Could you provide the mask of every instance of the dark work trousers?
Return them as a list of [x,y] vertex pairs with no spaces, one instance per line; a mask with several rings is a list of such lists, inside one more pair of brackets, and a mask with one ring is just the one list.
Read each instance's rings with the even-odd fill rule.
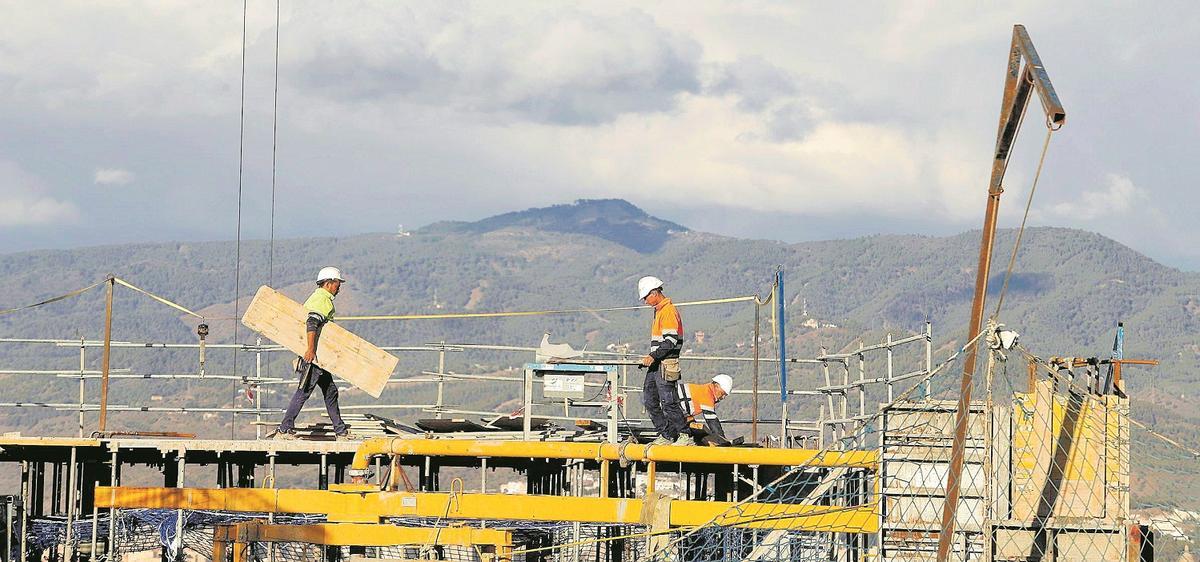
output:
[[[292,397],[283,419],[279,426],[279,431],[287,433],[294,431],[295,420],[300,410],[315,388],[319,386],[322,391],[326,408],[336,434],[341,434],[347,432],[347,426],[342,419],[338,402],[339,392],[331,374],[323,369],[313,364],[304,362],[301,358],[297,372],[302,380]],[[304,376],[308,369],[312,369],[308,377]]]
[[666,381],[661,374],[661,368],[656,365],[656,369],[648,371],[645,377],[643,387],[643,404],[656,430],[661,437],[674,441],[687,427],[685,415],[680,404],[677,388],[677,381]]

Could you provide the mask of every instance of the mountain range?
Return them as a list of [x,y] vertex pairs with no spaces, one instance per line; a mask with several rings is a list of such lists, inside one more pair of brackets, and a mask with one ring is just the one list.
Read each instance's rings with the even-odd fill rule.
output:
[[[410,233],[321,238],[242,242],[240,279],[235,280],[234,242],[167,242],[0,254],[0,273],[7,282],[0,310],[36,302],[92,284],[111,274],[204,315],[211,329],[210,343],[254,343],[254,335],[234,321],[260,284],[269,284],[298,299],[312,290],[314,273],[324,265],[340,266],[348,279],[337,302],[339,315],[445,313],[616,307],[640,304],[633,289],[639,276],[653,274],[665,280],[667,294],[677,301],[768,294],[776,268],[784,270],[788,350],[792,356],[812,357],[822,348],[837,351],[923,331],[926,320],[933,322],[935,362],[963,343],[974,280],[979,232],[943,237],[894,235],[790,244],[717,236],[656,218],[623,200],[583,200],[570,204],[507,213],[476,222],[439,222]],[[1126,325],[1126,356],[1161,360],[1158,368],[1127,368],[1134,417],[1185,443],[1193,443],[1200,412],[1194,406],[1200,371],[1200,275],[1164,266],[1104,236],[1074,229],[1034,228],[1026,231],[999,319],[1020,334],[1022,343],[1041,356],[1108,356],[1118,320]],[[379,344],[413,346],[434,342],[535,346],[547,330],[555,340],[591,350],[628,345],[636,351],[645,347],[648,311],[610,311],[508,318],[346,322],[348,328]],[[259,391],[266,406],[282,407],[289,385],[249,389],[228,382],[122,380],[113,382],[112,404],[249,407],[248,397]],[[0,338],[101,339],[103,331],[104,294],[101,287],[72,298],[0,317]],[[118,285],[114,296],[113,339],[140,342],[195,342],[197,319]],[[683,309],[691,354],[749,356],[753,340],[753,304],[739,302]],[[1139,446],[1158,455],[1135,476],[1140,504],[1191,502],[1200,488],[1200,466],[1135,435]],[[0,342],[0,369],[79,369],[79,346]],[[128,429],[187,427],[205,435],[253,434],[241,418],[235,430],[222,415],[119,413],[109,417]],[[77,403],[78,380],[51,376],[1,375],[4,402]],[[195,350],[117,348],[113,365],[137,373],[193,373],[199,369]],[[76,413],[46,408],[0,408],[0,430],[46,435],[74,435]],[[501,383],[448,385],[447,400],[471,411],[515,410],[517,388]],[[447,352],[447,371],[501,373],[532,359],[532,353],[491,350]],[[346,392],[347,404],[430,403],[434,398],[431,384],[393,384],[378,403],[361,393]],[[412,378],[437,368],[437,353],[406,350],[395,377]],[[746,385],[751,371],[746,363],[702,363],[689,375],[700,379],[724,370]],[[229,350],[210,349],[206,372],[227,373],[235,368]],[[1007,365],[997,388],[1024,388],[1024,364]],[[289,356],[264,357],[263,375],[288,378]],[[788,380],[792,389],[819,385],[818,372],[796,367]],[[996,268],[1005,266],[1015,233],[1002,230],[996,244]],[[763,354],[774,353],[769,310],[763,309]],[[990,282],[989,312],[994,308],[1004,272],[998,270]],[[250,355],[237,359],[236,373],[253,375],[256,363]],[[428,414],[385,408],[378,413],[408,420]],[[762,386],[778,386],[776,367],[762,369]],[[948,397],[956,371],[950,370],[936,384]],[[89,348],[84,363],[98,369],[100,352]],[[778,400],[765,400],[762,415],[778,412]],[[748,403],[730,405],[731,415],[747,415]],[[88,402],[95,402],[97,384],[88,381]],[[924,353],[897,359],[915,365]]]

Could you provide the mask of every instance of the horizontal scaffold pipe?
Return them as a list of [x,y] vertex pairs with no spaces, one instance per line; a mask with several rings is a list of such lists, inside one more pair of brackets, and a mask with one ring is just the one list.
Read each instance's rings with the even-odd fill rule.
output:
[[491,443],[476,440],[391,438],[366,440],[359,448],[355,455],[351,468],[360,471],[369,469],[371,457],[380,455],[470,457],[517,458],[537,458],[679,462],[709,464],[831,467],[876,468],[878,456],[874,450],[852,451],[824,451],[801,449],[738,448],[600,443],[503,442]]

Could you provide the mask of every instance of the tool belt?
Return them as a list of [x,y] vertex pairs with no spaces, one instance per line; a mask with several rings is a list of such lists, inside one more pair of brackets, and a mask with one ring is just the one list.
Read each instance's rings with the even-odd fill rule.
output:
[[660,364],[660,371],[664,380],[672,382],[680,380],[682,375],[679,358],[668,358],[662,360]]

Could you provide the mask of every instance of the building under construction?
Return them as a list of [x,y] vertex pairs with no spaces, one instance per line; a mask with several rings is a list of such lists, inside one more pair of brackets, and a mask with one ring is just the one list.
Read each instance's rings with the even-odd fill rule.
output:
[[[219,440],[137,435],[62,437],[9,436],[0,440],[0,461],[20,463],[20,491],[5,504],[7,554],[69,559],[112,560],[148,553],[154,556],[249,559],[415,559],[638,560],[655,558],[697,560],[935,560],[953,449],[956,403],[932,398],[934,377],[954,364],[961,351],[934,363],[929,330],[843,353],[788,361],[825,385],[787,390],[796,411],[813,404],[817,419],[729,420],[758,434],[753,446],[709,447],[642,444],[641,420],[630,419],[624,398],[640,390],[624,384],[620,359],[606,358],[577,363],[529,363],[515,380],[529,414],[471,421],[449,402],[428,408],[435,414],[414,427],[379,416],[353,417],[354,426],[375,435],[361,442],[253,439]],[[984,399],[970,403],[952,560],[1143,560],[1152,557],[1148,532],[1129,516],[1130,419],[1117,359],[1036,359],[1018,343],[1006,349],[994,325],[988,338],[989,367]],[[997,361],[1019,363],[1025,388],[1000,395],[990,385]],[[152,486],[122,484],[124,472],[148,467],[162,480]],[[291,487],[276,486],[277,469],[296,466],[310,477]],[[425,378],[452,397],[454,385],[473,383],[466,374]],[[903,355],[931,358],[916,370],[900,373],[895,367]],[[561,395],[569,387],[608,390],[591,401]],[[749,388],[734,397],[742,401],[758,395]],[[780,389],[757,389],[760,395],[778,397]],[[87,409],[96,405],[84,403],[61,407]]]
[[[230,379],[259,388],[295,382],[264,375],[261,358],[287,351],[277,344],[205,344],[203,331],[198,342],[136,342],[6,339],[2,344],[80,348],[79,369],[1,371],[7,375],[79,379],[79,394],[52,404],[6,397],[0,407],[79,411],[77,436],[0,436],[0,462],[19,464],[20,488],[4,500],[3,560],[269,560],[533,560],[617,562],[629,560],[880,561],[950,560],[1011,561],[1153,560],[1153,536],[1130,512],[1131,420],[1121,366],[1147,362],[1124,359],[1119,342],[1109,357],[1062,349],[1063,357],[1037,357],[1005,327],[983,316],[1001,182],[1027,102],[1037,94],[1051,132],[1065,123],[1064,111],[1023,27],[1016,26],[1009,59],[971,323],[966,339],[935,358],[933,327],[806,358],[787,356],[783,313],[775,324],[778,357],[761,357],[757,336],[751,357],[682,356],[685,362],[740,362],[753,365],[754,380],[733,395],[750,418],[726,420],[747,439],[724,446],[647,445],[649,429],[630,399],[642,389],[628,383],[636,356],[624,351],[584,353],[563,361],[548,361],[534,348],[473,344],[382,347],[386,350],[435,354],[439,362],[421,375],[387,382],[436,387],[434,403],[366,406],[351,418],[363,442],[322,440],[327,424],[310,425],[303,441],[267,439],[262,429],[279,410],[170,407],[108,403],[109,381],[158,378],[200,385]],[[108,412],[230,414],[254,425],[255,439],[198,439],[166,426],[159,432],[122,433],[104,425]],[[165,375],[130,373],[109,365],[112,348],[199,350],[199,372]],[[453,403],[453,387],[485,381],[507,385],[523,405],[515,412],[477,412]],[[483,351],[527,354],[514,374],[461,374],[445,369],[445,353]],[[254,376],[205,374],[204,350],[225,349],[256,359]],[[768,298],[745,296],[689,304],[721,306],[747,302],[756,309],[782,306],[782,273]],[[759,388],[759,367],[778,372],[779,388]],[[103,369],[87,370],[85,356],[103,347]],[[780,401],[778,416],[760,417],[759,401]],[[100,396],[85,396],[85,379],[102,379]],[[421,412],[417,422],[380,411]],[[963,370],[959,388],[947,388],[955,369]],[[142,290],[116,278],[107,279],[109,294],[117,285]],[[85,412],[99,412],[97,428],[85,424]],[[150,295],[165,304],[194,313],[160,296]]]

